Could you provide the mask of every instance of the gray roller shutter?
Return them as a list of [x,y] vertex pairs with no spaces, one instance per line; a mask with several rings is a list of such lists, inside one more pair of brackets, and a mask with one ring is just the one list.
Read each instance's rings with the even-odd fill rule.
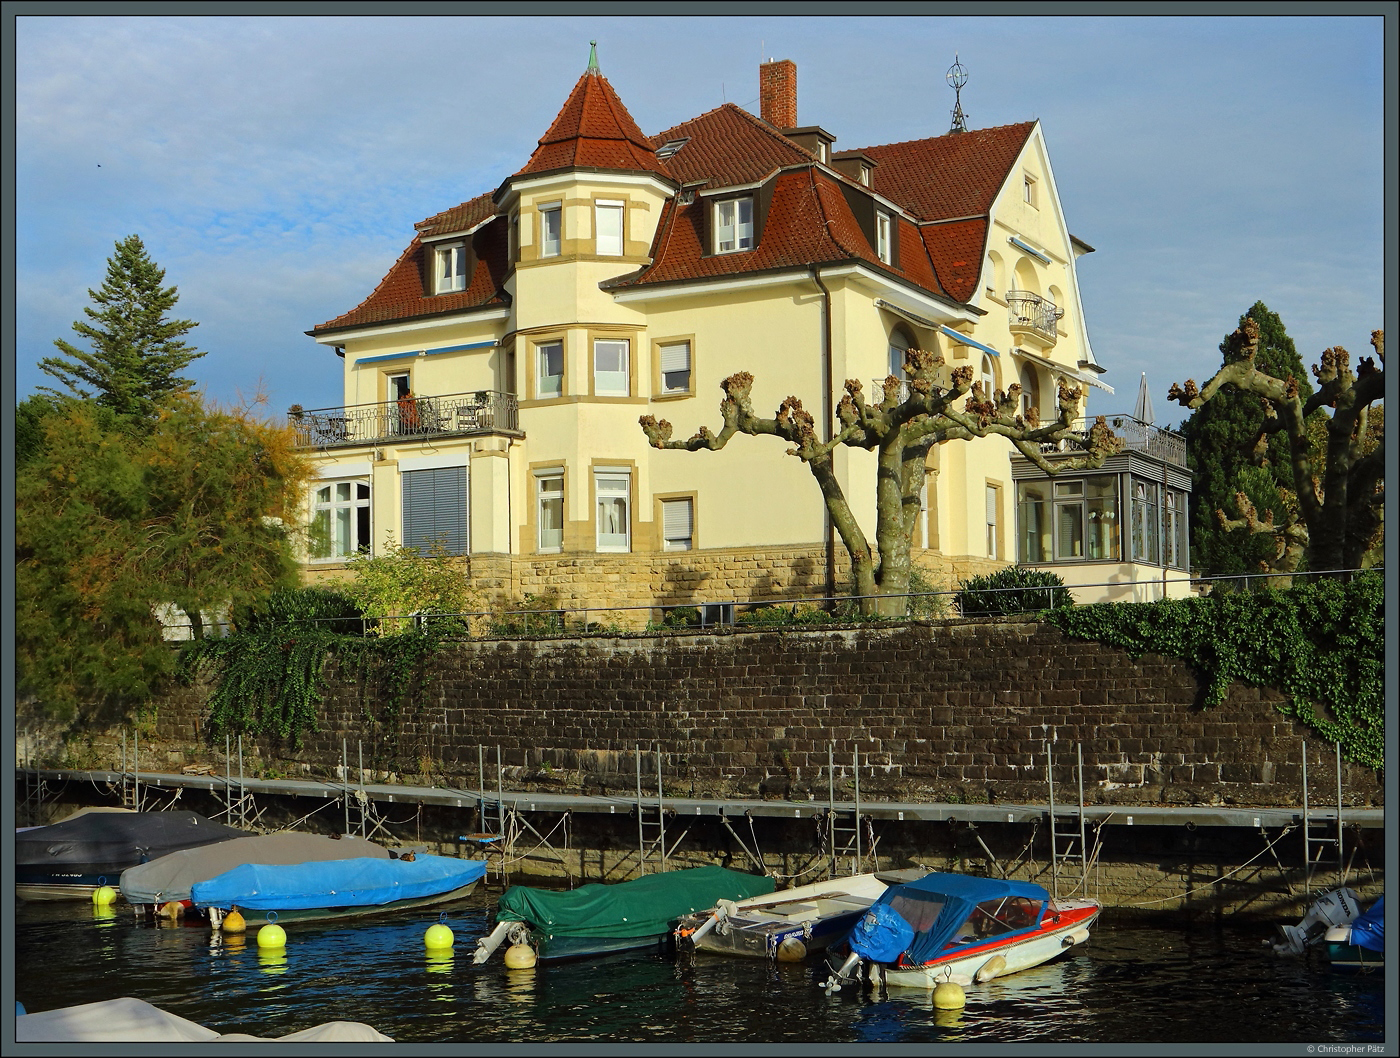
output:
[[429,551],[439,544],[448,554],[461,555],[469,552],[467,467],[461,466],[408,471],[402,474],[403,545]]

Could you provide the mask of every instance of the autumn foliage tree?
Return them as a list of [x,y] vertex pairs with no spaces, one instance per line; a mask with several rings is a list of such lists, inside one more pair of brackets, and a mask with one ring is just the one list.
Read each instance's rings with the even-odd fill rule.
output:
[[[1096,468],[1123,444],[1100,419],[1086,432],[1073,429],[1083,391],[1062,381],[1058,393],[1057,418],[1042,423],[1033,409],[1028,418],[1019,414],[1020,385],[986,395],[967,365],[951,369],[935,352],[910,348],[904,364],[907,381],[888,376],[874,400],[867,400],[860,380],[848,380],[836,411],[836,427],[828,439],[797,397],[788,396],[770,418],[755,414],[751,398],[753,375],[738,372],[720,383],[725,395],[719,407],[723,425],[718,434],[703,426],[688,440],[671,440],[672,424],[644,415],[639,422],[654,448],[693,451],[723,449],[736,434],[776,437],[790,444],[788,451],[807,465],[821,490],[829,516],[851,559],[854,592],[864,613],[897,616],[907,613],[913,531],[916,527],[928,455],[934,445],[994,436],[1006,438],[1026,457],[1050,475],[1064,469]],[[875,538],[868,539],[849,503],[835,469],[834,454],[841,445],[871,451],[877,458]],[[1042,447],[1062,444],[1081,453],[1070,459],[1047,460]]]
[[1215,512],[1223,528],[1245,530],[1271,542],[1271,554],[1261,565],[1272,571],[1293,572],[1304,567],[1317,573],[1362,568],[1382,532],[1384,458],[1382,417],[1384,345],[1382,330],[1371,333],[1376,358],[1362,357],[1353,372],[1348,351],[1338,346],[1325,350],[1313,370],[1317,389],[1310,394],[1294,375],[1278,378],[1259,367],[1260,327],[1248,316],[1223,344],[1224,364],[1200,389],[1193,380],[1171,387],[1169,398],[1193,410],[1234,389],[1254,396],[1263,411],[1262,423],[1240,456],[1259,466],[1269,459],[1271,438],[1284,437],[1292,489],[1282,489],[1276,507],[1283,515],[1263,514],[1243,491],[1235,494],[1235,509]]

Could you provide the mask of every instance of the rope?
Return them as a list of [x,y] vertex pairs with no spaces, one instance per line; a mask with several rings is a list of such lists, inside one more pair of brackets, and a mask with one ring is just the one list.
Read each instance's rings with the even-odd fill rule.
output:
[[1269,851],[1289,833],[1296,828],[1293,824],[1283,828],[1279,835],[1267,845],[1265,849],[1233,870],[1215,879],[1208,885],[1195,887],[1178,896],[1169,897],[1158,900],[1145,901],[1133,904],[1121,905],[1128,907],[1145,907],[1186,898],[1198,892],[1204,891],[1240,872]]

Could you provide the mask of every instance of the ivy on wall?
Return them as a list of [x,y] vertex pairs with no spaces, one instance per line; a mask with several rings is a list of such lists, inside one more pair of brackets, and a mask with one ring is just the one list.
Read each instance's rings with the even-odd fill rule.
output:
[[1330,742],[1339,743],[1348,760],[1379,770],[1384,765],[1384,714],[1383,675],[1384,585],[1382,575],[1367,572],[1347,584],[1333,579],[1279,591],[1212,594],[1204,597],[1143,604],[1117,603],[1069,607],[1044,614],[1044,619],[1072,637],[1094,640],[1123,649],[1135,658],[1149,652],[1184,660],[1201,674],[1204,707],[1219,705],[1233,681],[1281,690],[1290,700],[1280,708]]
[[261,610],[243,616],[234,635],[190,642],[182,653],[180,667],[187,680],[203,672],[213,681],[206,724],[210,735],[233,734],[272,735],[296,750],[305,734],[315,732],[324,688],[323,671],[328,658],[336,658],[343,676],[358,680],[364,699],[378,703],[377,712],[366,715],[368,720],[392,728],[410,695],[420,693],[425,679],[425,661],[436,651],[446,630],[431,622],[398,635],[366,635],[366,621],[352,601],[334,592],[309,587],[276,594]]

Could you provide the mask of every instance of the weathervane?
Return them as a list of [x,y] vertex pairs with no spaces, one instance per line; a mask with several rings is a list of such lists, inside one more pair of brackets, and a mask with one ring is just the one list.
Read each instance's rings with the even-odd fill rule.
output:
[[955,51],[955,62],[947,73],[946,78],[948,82],[955,90],[955,106],[952,112],[952,125],[949,133],[966,132],[966,116],[962,110],[960,102],[960,90],[967,80],[967,71],[958,60],[958,55]]

